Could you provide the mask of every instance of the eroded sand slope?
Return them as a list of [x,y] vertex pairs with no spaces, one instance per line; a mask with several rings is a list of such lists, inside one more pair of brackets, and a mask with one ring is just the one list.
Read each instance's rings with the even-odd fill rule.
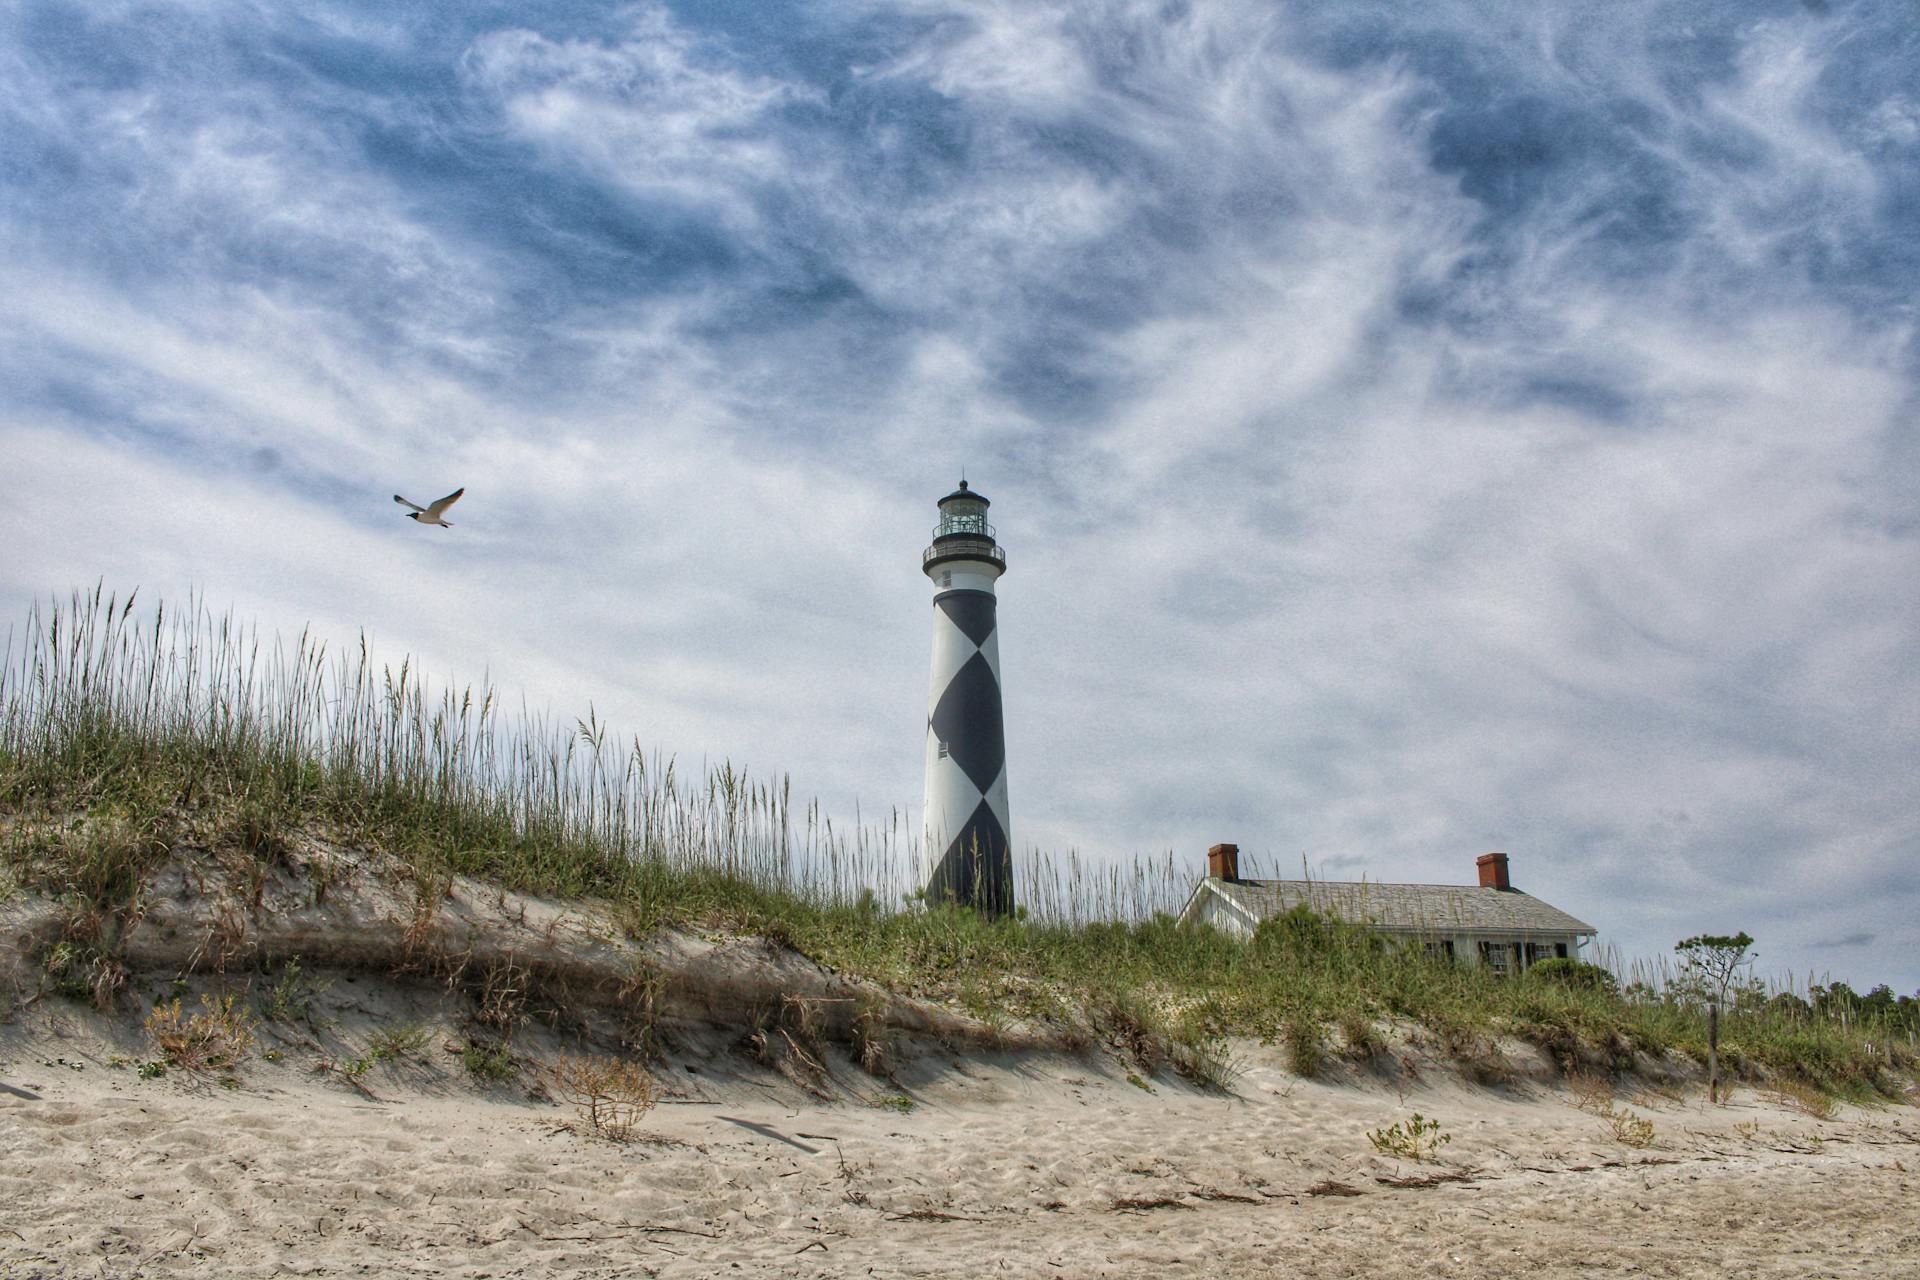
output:
[[[989,1274],[1073,1276],[1920,1276],[1920,1119],[1908,1106],[1815,1120],[1748,1091],[1715,1109],[1696,1096],[1620,1095],[1657,1127],[1654,1147],[1624,1148],[1569,1094],[1536,1083],[1497,1093],[1446,1080],[1327,1084],[1296,1080],[1251,1045],[1231,1098],[1163,1082],[1149,1095],[1110,1064],[1059,1056],[953,1057],[932,1049],[899,1067],[911,1111],[873,1105],[895,1087],[835,1066],[837,1102],[818,1102],[776,1077],[731,1071],[726,1046],[686,1057],[667,1073],[674,1095],[646,1119],[646,1141],[621,1146],[563,1131],[568,1108],[527,1098],[526,1084],[478,1089],[437,1041],[419,1060],[379,1066],[363,1077],[370,1099],[290,1054],[247,1066],[238,1087],[136,1076],[127,1035],[69,1007],[35,1007],[0,1042],[0,1276],[931,1276]],[[1453,1136],[1439,1163],[1411,1165],[1376,1155],[1365,1134],[1420,1110]],[[1387,1181],[1466,1171],[1468,1180],[1398,1188]]]

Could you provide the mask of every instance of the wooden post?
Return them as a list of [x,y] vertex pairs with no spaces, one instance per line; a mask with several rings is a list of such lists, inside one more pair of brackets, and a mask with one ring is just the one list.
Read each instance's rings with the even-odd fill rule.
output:
[[1718,1001],[1710,1003],[1709,1022],[1709,1080],[1710,1102],[1718,1104],[1717,1096],[1719,1079],[1717,1061],[1717,1050],[1719,1019]]

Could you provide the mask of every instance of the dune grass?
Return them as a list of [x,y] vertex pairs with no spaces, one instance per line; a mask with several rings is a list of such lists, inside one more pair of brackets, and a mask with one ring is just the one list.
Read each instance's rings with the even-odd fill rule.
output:
[[[200,608],[144,610],[97,590],[40,609],[10,636],[0,672],[0,865],[19,885],[67,898],[78,916],[124,913],[137,904],[147,873],[179,845],[237,849],[267,864],[297,834],[377,849],[406,863],[423,882],[455,872],[533,894],[603,899],[635,936],[665,924],[692,922],[766,934],[830,965],[908,993],[952,1001],[989,1020],[1040,1019],[1086,1028],[1151,1072],[1170,1065],[1207,1084],[1231,1080],[1227,1036],[1256,1036],[1285,1045],[1297,1069],[1312,1075],[1339,1057],[1370,1063],[1384,1051],[1376,1025],[1398,1019],[1490,1084],[1510,1075],[1499,1037],[1517,1035],[1544,1046],[1569,1070],[1624,1070],[1639,1052],[1705,1053],[1705,1016],[1662,971],[1633,971],[1628,988],[1543,976],[1510,980],[1381,945],[1365,929],[1299,912],[1269,923],[1250,945],[1173,922],[1194,875],[1168,860],[1107,866],[1032,852],[1018,859],[1020,917],[996,920],[915,903],[920,848],[897,809],[881,821],[837,825],[814,803],[795,808],[786,779],[754,778],[726,763],[695,773],[612,736],[595,714],[566,724],[524,711],[503,717],[492,689],[429,692],[410,664],[380,665],[362,644],[335,654],[305,632],[288,644]],[[1852,1020],[1807,1006],[1753,999],[1727,1013],[1720,1050],[1737,1073],[1768,1073],[1860,1099],[1901,1088],[1915,1071],[1913,1002]],[[61,984],[112,1000],[112,966],[72,945]]]

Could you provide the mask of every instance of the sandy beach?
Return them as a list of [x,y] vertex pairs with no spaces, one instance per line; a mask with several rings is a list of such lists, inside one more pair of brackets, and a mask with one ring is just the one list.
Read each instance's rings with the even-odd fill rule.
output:
[[[1292,1077],[1272,1050],[1244,1043],[1231,1095],[1201,1092],[1169,1076],[1141,1089],[1113,1060],[1040,1054],[952,1056],[933,1045],[903,1057],[890,1084],[836,1060],[822,1101],[714,1041],[661,1069],[668,1094],[627,1144],[569,1132],[570,1108],[538,1097],[537,1040],[517,1082],[479,1088],[438,1038],[416,1058],[378,1064],[353,1089],[268,1030],[237,1083],[138,1074],[131,1028],[63,1004],[34,1007],[0,1035],[0,1276],[29,1277],[448,1275],[466,1277],[1061,1275],[1065,1276],[1912,1276],[1920,1273],[1914,1192],[1920,1185],[1920,1115],[1905,1105],[1815,1119],[1754,1090],[1714,1108],[1695,1090],[1623,1087],[1612,1101],[1655,1124],[1652,1146],[1625,1147],[1578,1094],[1536,1077],[1492,1091],[1431,1071],[1421,1080],[1348,1073],[1335,1084]],[[1381,1156],[1366,1135],[1417,1113],[1439,1120],[1451,1140],[1430,1163]]]
[[0,1280],[1086,1277],[1116,1280],[1920,1280],[1920,0],[570,0],[0,0]]

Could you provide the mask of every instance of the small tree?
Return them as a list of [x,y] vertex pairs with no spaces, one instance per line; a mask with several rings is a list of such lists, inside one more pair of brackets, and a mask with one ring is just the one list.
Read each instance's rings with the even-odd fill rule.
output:
[[1699,935],[1680,941],[1674,949],[1682,958],[1683,976],[1698,984],[1709,1001],[1709,1085],[1710,1101],[1717,1102],[1719,1080],[1717,1054],[1719,1012],[1733,983],[1743,969],[1751,965],[1753,957],[1747,953],[1754,940],[1743,931],[1731,936]]

